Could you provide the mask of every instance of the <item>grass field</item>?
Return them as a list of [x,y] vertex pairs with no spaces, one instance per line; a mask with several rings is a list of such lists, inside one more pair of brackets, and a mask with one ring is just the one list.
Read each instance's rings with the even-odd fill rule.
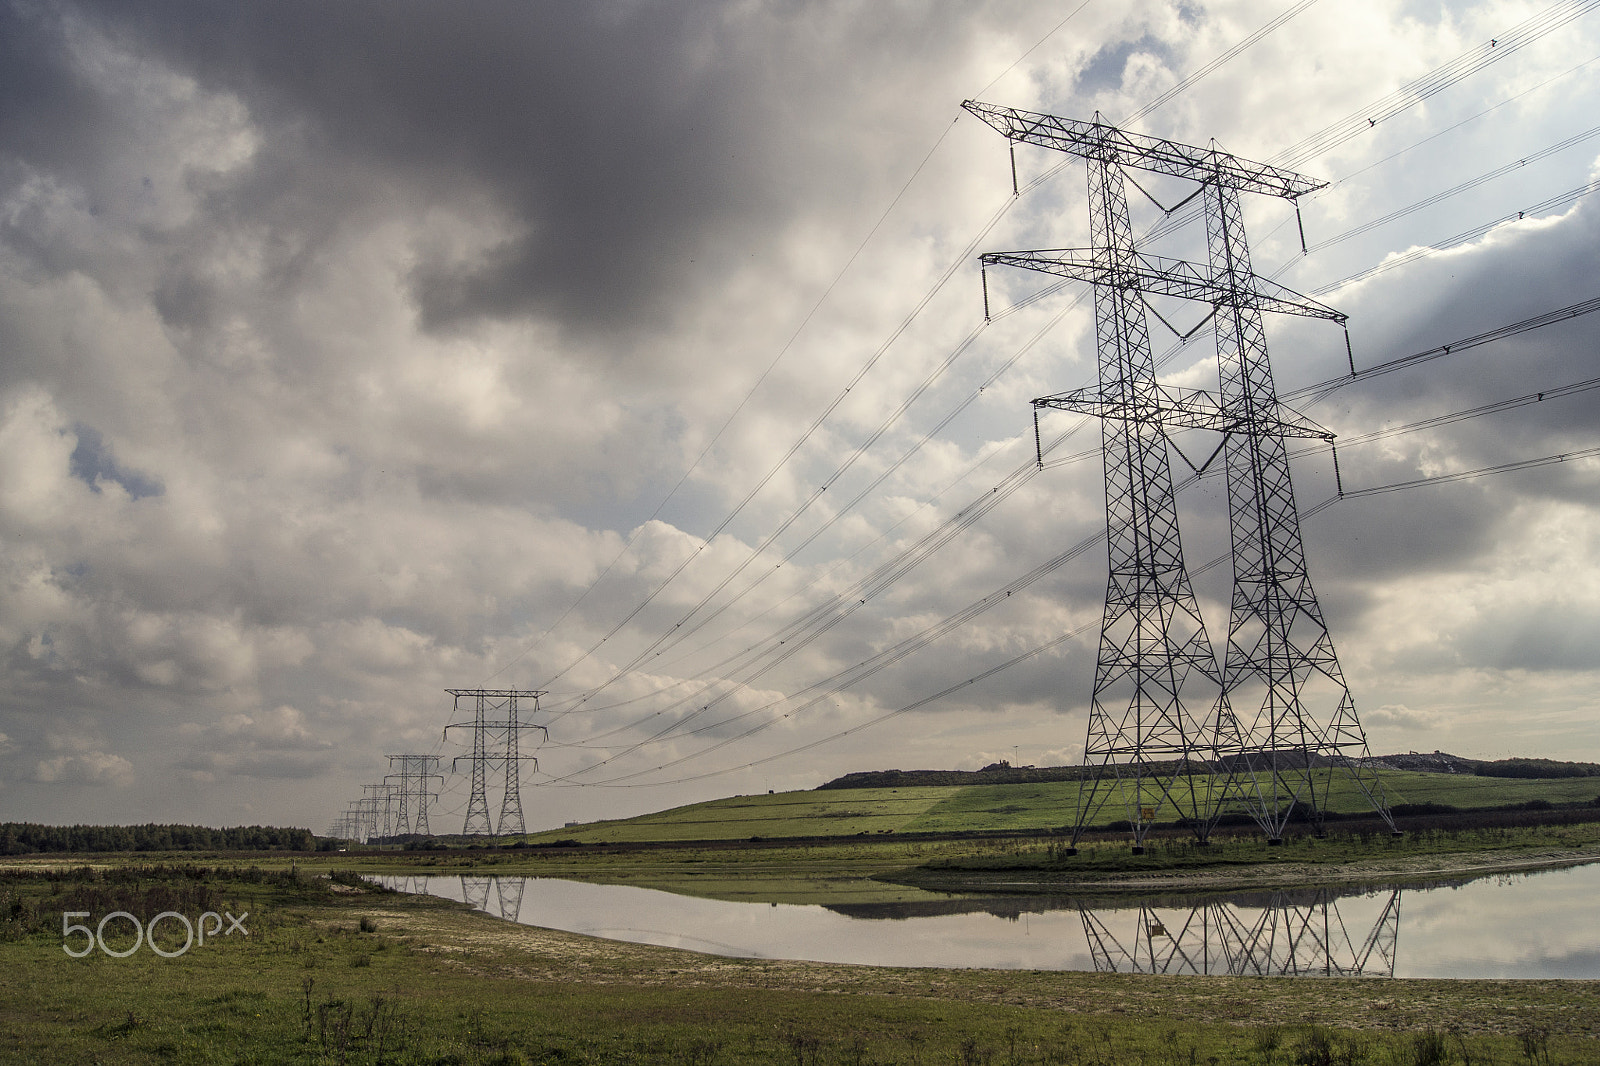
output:
[[[1600,985],[1595,982],[1184,978],[978,970],[911,970],[720,958],[519,927],[441,901],[374,891],[349,876],[277,869],[146,867],[107,859],[99,871],[0,875],[0,1059],[31,1063],[533,1063],[852,1064],[1216,1064],[1487,1064],[1600,1062]],[[249,912],[249,936],[224,937],[169,960],[142,949],[124,960],[98,953],[74,960],[63,951],[60,912],[113,906],[150,918],[153,908],[219,907]]]
[[[1075,781],[1026,784],[824,790],[730,797],[671,809],[630,819],[597,822],[529,835],[531,842],[571,839],[591,843],[768,838],[994,831],[1043,832],[1072,822],[1080,786]],[[1381,779],[1390,804],[1440,804],[1465,809],[1499,808],[1540,800],[1559,805],[1591,802],[1600,797],[1600,778],[1514,779],[1385,770]],[[1330,809],[1355,815],[1369,809],[1366,798],[1341,775],[1335,777]],[[1107,820],[1122,817],[1120,796],[1113,796],[1105,808]]]

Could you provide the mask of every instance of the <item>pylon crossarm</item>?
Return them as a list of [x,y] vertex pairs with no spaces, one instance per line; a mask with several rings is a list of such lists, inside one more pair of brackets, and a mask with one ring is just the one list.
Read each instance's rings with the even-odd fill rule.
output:
[[970,100],[963,102],[963,108],[1013,141],[1032,144],[1077,156],[1111,162],[1116,165],[1214,184],[1242,191],[1293,199],[1326,186],[1323,182],[1266,164],[1242,159],[1213,146],[1203,148],[1125,131],[1098,121],[1073,120]]
[[1136,394],[1116,383],[1111,386],[1092,386],[1032,400],[1035,409],[1054,409],[1108,419],[1158,424],[1166,428],[1207,430],[1227,434],[1253,434],[1334,441],[1335,435],[1303,416],[1277,404],[1277,415],[1244,415],[1225,409],[1212,394],[1203,390],[1185,389],[1162,384],[1144,385]]
[[514,689],[499,690],[477,689],[448,689],[443,690],[454,696],[468,696],[490,698],[504,698],[508,697],[535,698],[548,694],[548,690]]
[[1063,248],[984,253],[979,260],[984,265],[1002,265],[1052,274],[1080,281],[1206,303],[1216,307],[1241,307],[1344,323],[1348,316],[1331,307],[1252,272],[1216,279],[1196,264],[1137,252],[1120,260],[1091,249]]

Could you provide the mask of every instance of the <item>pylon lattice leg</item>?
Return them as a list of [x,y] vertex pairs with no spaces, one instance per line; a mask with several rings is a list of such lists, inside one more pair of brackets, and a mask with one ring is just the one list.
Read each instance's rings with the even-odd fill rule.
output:
[[[1120,797],[1137,848],[1166,808],[1191,824],[1202,839],[1208,836],[1214,812],[1209,777],[1193,775],[1194,759],[1209,762],[1215,746],[1189,708],[1210,703],[1218,689],[1213,652],[1184,563],[1165,433],[1159,421],[1145,416],[1156,398],[1154,364],[1143,300],[1136,283],[1098,284],[1093,288],[1101,393],[1121,400],[1124,416],[1103,420],[1109,574],[1085,754],[1094,776],[1082,784],[1072,840],[1074,845],[1115,794]],[[1089,158],[1089,184],[1094,253],[1116,264],[1133,265],[1134,253],[1123,174],[1115,162]]]
[[463,829],[463,835],[493,835],[487,800],[487,738],[485,697],[477,695],[475,706],[475,719],[472,726],[473,748],[470,760],[471,772],[470,796]]
[[1233,298],[1217,308],[1216,321],[1221,405],[1241,426],[1225,438],[1234,584],[1220,706],[1247,722],[1229,761],[1244,771],[1236,777],[1249,811],[1270,839],[1279,839],[1294,810],[1301,807],[1321,831],[1335,767],[1344,769],[1394,828],[1326,623],[1309,578],[1284,437],[1264,428],[1279,419],[1261,312],[1249,299],[1251,268],[1237,191],[1211,183],[1204,188],[1208,249],[1213,280],[1224,284]]
[[505,786],[497,831],[499,835],[520,834],[525,832],[524,816],[520,798],[520,766],[519,742],[520,728],[517,696],[508,697],[506,708],[507,715],[505,735]]

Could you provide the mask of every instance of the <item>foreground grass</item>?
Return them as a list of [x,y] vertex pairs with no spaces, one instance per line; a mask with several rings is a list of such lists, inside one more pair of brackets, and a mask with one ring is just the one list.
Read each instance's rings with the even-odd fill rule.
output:
[[[1549,981],[1412,981],[1183,978],[1008,971],[897,969],[721,958],[514,926],[442,901],[370,890],[348,878],[214,868],[196,879],[173,867],[137,869],[113,864],[100,874],[10,874],[0,885],[0,1056],[18,1062],[501,1063],[1075,1063],[1381,1063],[1600,1063],[1600,983]],[[59,911],[119,904],[164,906],[198,885],[211,894],[203,901],[250,910],[249,937],[225,937],[170,960],[143,949],[128,958],[68,958],[62,950]]]

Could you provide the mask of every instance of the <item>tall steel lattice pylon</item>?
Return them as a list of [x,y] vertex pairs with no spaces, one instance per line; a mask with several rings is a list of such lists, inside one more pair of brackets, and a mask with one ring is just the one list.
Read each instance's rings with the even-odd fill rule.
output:
[[[1366,744],[1306,574],[1284,443],[1289,436],[1332,440],[1332,434],[1280,406],[1273,390],[1261,320],[1265,309],[1343,322],[1343,314],[1251,273],[1237,198],[1244,191],[1296,199],[1322,183],[1219,151],[1129,133],[1099,121],[1083,122],[968,101],[963,106],[1009,138],[1080,156],[1088,162],[1091,248],[984,254],[981,261],[1050,272],[1093,284],[1099,369],[1097,386],[1034,400],[1035,411],[1052,407],[1102,418],[1110,570],[1085,755],[1093,774],[1080,790],[1072,845],[1117,793],[1127,810],[1136,852],[1168,806],[1205,842],[1228,797],[1238,794],[1272,841],[1299,804],[1321,827],[1333,764],[1345,767],[1393,827],[1367,758]],[[1222,434],[1227,469],[1236,587],[1227,656],[1220,674],[1183,561],[1168,452],[1172,429],[1205,429]],[[1206,209],[1210,268],[1139,253],[1134,246],[1126,194],[1126,167],[1199,182]],[[1209,303],[1218,332],[1220,395],[1162,385],[1155,378],[1147,321],[1147,293]],[[1306,697],[1329,686],[1338,689],[1337,707],[1320,719]],[[1251,725],[1242,728],[1236,714],[1240,705],[1252,708]],[[1202,721],[1194,712],[1201,690],[1208,709]]]
[[[470,722],[449,723],[445,728],[470,728],[473,734],[472,755],[453,759],[453,768],[465,757],[471,764],[471,791],[463,831],[464,835],[503,835],[524,833],[526,829],[520,794],[521,764],[525,761],[537,763],[536,756],[520,754],[520,735],[525,730],[535,729],[545,732],[545,726],[521,720],[521,701],[532,700],[534,713],[538,712],[538,698],[546,694],[543,690],[503,690],[469,689],[447,691],[454,697],[458,710],[464,697],[474,700],[474,719]],[[491,822],[487,794],[488,776],[496,763],[504,768],[504,788],[498,823]]]

